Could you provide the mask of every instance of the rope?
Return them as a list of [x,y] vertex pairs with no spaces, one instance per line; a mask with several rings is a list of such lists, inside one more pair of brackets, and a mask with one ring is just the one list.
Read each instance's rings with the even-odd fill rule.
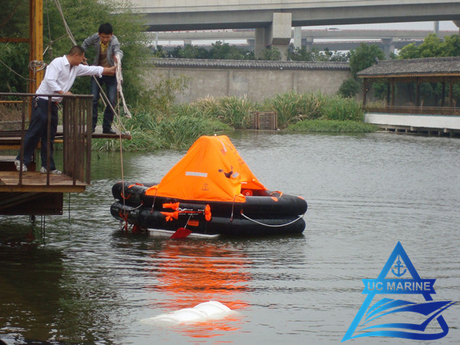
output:
[[29,62],[29,68],[36,73],[46,68],[47,64],[43,61],[34,60]]
[[63,21],[66,32],[68,36],[74,45],[77,45],[76,41],[65,19],[65,17],[60,3],[59,0],[54,0],[54,1]]
[[9,70],[13,73],[20,77],[21,78],[27,81],[34,81],[34,79],[30,79],[25,77],[21,75],[15,71],[0,59],[0,63],[3,65]]
[[287,226],[292,224],[296,222],[302,218],[304,216],[298,216],[297,218],[290,222],[283,224],[275,225],[263,223],[249,217],[244,214],[242,210],[241,213],[241,215],[248,220],[249,220],[259,225],[265,226],[274,228]]
[[121,59],[117,55],[117,60],[115,64],[116,68],[117,88],[118,91],[121,97],[123,106],[123,109],[126,115],[125,116],[131,119],[133,117],[132,116],[126,104],[122,88],[123,78],[121,64]]

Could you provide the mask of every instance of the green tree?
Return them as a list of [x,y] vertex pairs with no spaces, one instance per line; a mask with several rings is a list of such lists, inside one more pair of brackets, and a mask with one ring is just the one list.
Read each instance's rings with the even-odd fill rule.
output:
[[442,56],[443,52],[442,41],[438,38],[436,34],[432,33],[427,36],[424,40],[424,41],[418,48],[420,52],[420,56],[421,58],[430,57],[437,57]]
[[281,57],[281,52],[276,47],[274,48],[270,47],[262,51],[262,56],[261,60],[275,60],[273,61],[281,60],[282,56]]
[[439,57],[460,56],[460,35],[445,36],[444,41],[439,38],[433,33],[427,36],[424,40],[424,42],[417,47],[415,43],[412,43],[402,48],[400,51],[398,58],[403,59],[423,58],[432,57]]
[[314,52],[311,50],[307,49],[307,47],[303,46],[299,48],[295,48],[291,46],[288,52],[288,59],[292,61],[313,61],[314,57]]
[[187,44],[182,47],[176,47],[173,51],[171,55],[176,58],[204,59],[209,58],[209,52],[204,48],[203,47],[199,47]]
[[411,43],[401,48],[398,58],[403,59],[409,59],[420,58],[420,53],[419,49],[415,43]]
[[[100,1],[88,0],[61,0],[60,4],[66,21],[70,30],[74,37],[77,44],[81,45],[85,38],[97,32],[99,25],[106,22],[110,22],[114,28],[114,34],[119,38],[124,55],[123,61],[124,93],[128,103],[133,102],[138,98],[142,86],[141,69],[139,68],[151,54],[147,46],[148,41],[145,35],[145,29],[142,18],[138,15],[133,13],[128,2],[115,0]],[[55,2],[51,0],[44,0],[43,10],[44,40],[45,53],[43,59],[45,63],[49,63],[54,58],[66,54],[73,44],[67,32]],[[28,69],[28,47],[24,48],[19,45],[14,45],[7,49],[1,43],[0,60],[12,61],[19,54],[26,62],[21,68],[14,66],[23,71]],[[83,93],[88,94],[90,90],[90,78],[78,78],[72,90],[75,93]],[[18,35],[24,35],[24,16],[18,18],[15,14],[8,22],[8,27],[17,28]],[[0,78],[0,90],[10,90],[13,83]],[[29,1],[20,1],[21,11],[26,11],[28,17]],[[88,61],[92,61],[91,56],[92,52],[88,51]],[[9,72],[0,70],[0,77]],[[18,91],[26,92],[26,88]]]
[[370,45],[363,43],[355,50],[350,51],[350,67],[352,76],[355,77],[358,72],[367,68],[375,64],[377,59],[384,60],[385,58],[384,53],[376,44]]
[[460,35],[450,35],[452,36],[447,36],[444,38],[444,42],[442,44],[442,48],[441,50],[443,55],[441,56],[460,56]]
[[[28,43],[16,43],[11,42],[7,43],[0,43],[0,92],[27,92],[29,73],[28,65],[29,61],[29,47]],[[10,0],[2,3],[2,11],[0,11],[0,37],[7,38],[29,38],[29,9],[28,2],[21,0]]]
[[385,59],[384,52],[376,45],[370,45],[363,43],[355,50],[350,51],[349,56],[349,62],[352,78],[345,81],[343,83],[340,87],[338,93],[343,97],[347,97],[347,98],[355,96],[358,92],[360,88],[361,83],[356,79],[356,74],[360,71],[365,69],[375,64],[377,60]]
[[361,87],[361,83],[360,83],[354,78],[349,78],[343,82],[339,89],[338,94],[345,98],[350,98],[355,96],[359,91]]
[[29,17],[29,9],[28,2],[21,0],[9,0],[5,1],[2,1],[2,11],[0,11],[0,37],[8,37],[25,38],[29,36],[29,21],[27,20]]
[[223,43],[219,41],[212,44],[209,54],[209,58],[216,59],[227,59],[242,60],[246,59],[250,56],[247,51],[241,49],[234,45],[230,45],[227,43]]

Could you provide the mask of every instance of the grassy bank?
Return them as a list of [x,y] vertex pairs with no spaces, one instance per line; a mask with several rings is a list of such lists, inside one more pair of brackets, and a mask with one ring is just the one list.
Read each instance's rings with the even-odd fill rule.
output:
[[[122,118],[123,126],[132,134],[133,140],[124,140],[122,144],[124,150],[152,151],[160,149],[187,149],[200,135],[210,135],[221,132],[237,129],[247,129],[252,127],[252,111],[276,111],[278,118],[278,126],[280,130],[297,132],[360,133],[377,131],[376,127],[363,122],[364,114],[361,104],[354,100],[337,96],[328,96],[321,93],[297,94],[293,92],[275,95],[276,96],[261,103],[254,103],[246,98],[228,97],[214,98],[210,97],[198,100],[189,104],[174,104],[173,97],[159,102],[151,101],[150,106],[142,107],[133,112],[133,119]],[[119,144],[117,140],[94,139],[93,144],[93,150],[119,150]]]

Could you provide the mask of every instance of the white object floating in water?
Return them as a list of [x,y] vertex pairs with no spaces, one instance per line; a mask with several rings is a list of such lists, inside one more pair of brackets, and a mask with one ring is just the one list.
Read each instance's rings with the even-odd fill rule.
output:
[[210,301],[208,302],[201,303],[192,308],[186,308],[175,311],[171,313],[161,314],[157,316],[150,318],[141,320],[142,322],[149,323],[165,322],[176,323],[189,323],[205,321],[211,319],[219,319],[224,317],[232,313],[232,310],[223,304],[217,301]]

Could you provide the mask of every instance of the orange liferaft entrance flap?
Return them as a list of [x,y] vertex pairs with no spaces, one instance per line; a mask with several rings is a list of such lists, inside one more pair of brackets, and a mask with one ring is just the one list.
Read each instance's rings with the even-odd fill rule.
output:
[[159,184],[151,187],[146,191],[146,195],[153,195],[189,200],[205,200],[228,201],[244,202],[246,197],[241,194],[242,184],[244,189],[267,190],[254,175],[239,154],[227,136],[202,136],[192,145],[184,157],[165,175]]

